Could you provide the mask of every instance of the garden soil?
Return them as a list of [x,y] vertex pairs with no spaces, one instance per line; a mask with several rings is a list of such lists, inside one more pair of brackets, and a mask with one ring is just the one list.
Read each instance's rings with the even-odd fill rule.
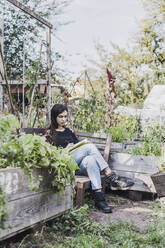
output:
[[120,221],[126,221],[130,222],[140,228],[145,228],[151,224],[153,218],[154,212],[152,205],[153,202],[151,200],[141,201],[134,201],[121,197],[108,194],[104,194],[107,202],[112,208],[112,213],[106,214],[99,211],[91,211],[90,216],[93,220],[101,224],[106,224],[110,222],[112,223],[116,223]]

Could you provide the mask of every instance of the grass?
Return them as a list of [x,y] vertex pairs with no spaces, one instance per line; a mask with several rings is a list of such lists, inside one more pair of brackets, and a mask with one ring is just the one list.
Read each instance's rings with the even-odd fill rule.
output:
[[153,207],[155,215],[154,217],[154,221],[148,228],[144,229],[140,229],[131,223],[127,222],[120,222],[113,224],[109,221],[108,225],[101,225],[91,220],[88,216],[90,210],[87,205],[79,209],[74,208],[72,209],[64,215],[44,225],[39,229],[26,235],[22,238],[13,242],[4,243],[0,248],[69,248],[156,248],[165,248],[165,206],[159,202],[155,201]]

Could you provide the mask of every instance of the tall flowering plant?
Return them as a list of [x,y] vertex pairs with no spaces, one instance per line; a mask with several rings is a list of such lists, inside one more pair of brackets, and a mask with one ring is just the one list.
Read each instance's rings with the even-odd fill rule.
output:
[[106,70],[108,78],[108,82],[107,97],[108,108],[107,109],[106,116],[108,117],[109,121],[109,127],[112,127],[117,121],[117,115],[114,114],[114,106],[115,106],[117,102],[116,100],[115,85],[115,79],[110,72],[108,68]]

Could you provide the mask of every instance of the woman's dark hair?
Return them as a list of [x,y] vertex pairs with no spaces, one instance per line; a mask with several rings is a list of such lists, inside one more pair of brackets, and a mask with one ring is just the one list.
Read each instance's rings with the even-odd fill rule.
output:
[[58,115],[65,111],[69,112],[68,111],[68,110],[66,106],[62,104],[56,104],[52,107],[51,112],[51,131],[54,132],[57,127],[58,129],[58,124],[56,120]]

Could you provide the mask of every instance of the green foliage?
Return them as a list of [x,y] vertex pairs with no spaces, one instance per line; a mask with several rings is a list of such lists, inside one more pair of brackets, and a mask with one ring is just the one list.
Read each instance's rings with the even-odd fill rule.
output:
[[95,132],[103,130],[104,124],[105,114],[105,110],[103,106],[102,102],[97,99],[93,97],[86,99],[81,99],[78,104],[74,107],[73,113],[74,119],[73,128],[77,129],[75,130],[79,130],[86,131]]
[[153,86],[157,84],[164,84],[165,80],[165,57],[164,48],[165,38],[164,34],[165,26],[165,5],[164,0],[141,0],[144,2],[144,6],[146,13],[146,15],[140,23],[139,28],[140,28],[139,32],[134,34],[133,38],[134,44],[124,49],[115,44],[111,44],[111,47],[108,49],[101,44],[97,43],[96,45],[96,49],[99,57],[99,61],[89,61],[94,65],[92,69],[98,74],[99,73],[101,78],[105,81],[107,80],[107,75],[105,74],[106,68],[110,68],[112,75],[115,76],[115,86],[118,103],[122,105],[127,105],[133,103],[138,103],[143,102]]
[[159,223],[153,222],[148,229],[140,229],[128,222],[119,222],[115,224],[111,223],[111,221],[106,225],[102,225],[92,221],[88,216],[87,206],[78,209],[73,209],[66,214],[59,218],[55,220],[50,229],[50,232],[56,233],[56,237],[62,236],[60,240],[56,238],[56,242],[44,244],[44,247],[50,248],[54,248],[58,247],[63,248],[81,248],[92,247],[99,248],[103,247],[108,248],[110,247],[115,248],[138,248],[144,248],[148,247],[153,248],[155,247],[162,248],[164,247],[165,237],[165,231],[164,227],[165,223],[164,220],[159,221]]
[[164,248],[165,238],[165,211],[164,204],[160,204],[160,202],[154,202],[153,205],[155,215],[153,219],[151,216],[151,222],[147,228],[139,228],[129,222],[119,222],[115,223],[115,224],[111,222],[111,215],[109,218],[109,222],[106,224],[101,224],[96,222],[91,219],[89,213],[90,211],[87,205],[84,206],[79,209],[74,208],[69,211],[62,216],[52,221],[49,224],[42,226],[41,231],[37,230],[34,234],[29,234],[22,239],[21,243],[6,243],[12,247],[17,247],[21,245],[22,248],[36,247],[39,248],[89,248],[135,248]]
[[15,116],[8,114],[10,115],[0,115],[0,142],[2,142],[2,139],[6,137],[7,139],[8,135],[12,135],[10,134],[16,132],[17,131],[15,130],[19,128],[19,124],[18,120]]
[[90,220],[86,222],[87,217],[89,213],[89,209],[88,205],[85,204],[84,206],[78,209],[74,208],[69,211],[64,215],[56,219],[53,223],[51,227],[51,230],[60,232],[64,234],[64,235],[71,234],[69,233],[75,234],[79,232],[82,233],[84,233],[85,229],[90,227],[89,223],[92,224],[92,220],[91,222]]
[[58,192],[61,191],[63,192],[65,187],[66,181],[71,183],[74,178],[74,171],[78,168],[77,165],[70,154],[66,150],[54,147],[45,141],[45,137],[41,137],[36,135],[26,134],[21,134],[20,137],[16,138],[9,139],[1,146],[0,151],[1,168],[5,168],[9,166],[17,167],[21,167],[24,171],[29,177],[31,184],[33,190],[37,189],[39,185],[41,177],[35,184],[33,174],[33,169],[38,168],[46,168],[51,175],[53,175],[52,184],[53,188]]
[[109,121],[106,120],[106,108],[103,102],[99,101],[97,98],[91,97],[92,98],[85,99],[81,99],[81,101],[74,107],[73,114],[74,119],[73,126],[74,129],[83,131],[92,132],[104,132],[112,134],[112,138],[114,142],[122,142],[125,140],[131,140],[135,138],[136,138],[136,134],[137,130],[139,127],[139,120],[131,116],[130,117],[124,116],[114,115],[113,127],[109,128]]
[[5,224],[5,223],[8,213],[6,207],[6,195],[3,190],[1,186],[0,184],[0,233],[3,228],[4,230]]
[[113,142],[118,142],[120,143],[126,140],[130,141],[136,138],[137,129],[139,128],[139,121],[135,118],[131,116],[130,117],[124,116],[119,116],[118,119],[118,121],[116,125],[112,125],[114,126],[107,131],[112,134],[112,138]]
[[[25,46],[25,53],[26,69],[31,65],[34,60],[38,57],[36,53],[39,52],[39,45],[43,44],[42,45],[42,53],[45,58],[46,47],[45,43],[45,37],[43,37],[43,31],[45,31],[45,26],[41,23],[35,19],[26,14],[22,11],[17,8],[7,1],[0,1],[0,13],[1,17],[4,21],[4,52],[7,74],[10,79],[15,79],[22,78],[23,68],[23,51]],[[53,24],[53,28],[52,33],[64,24],[60,21],[60,25],[58,21],[58,15],[62,13],[63,9],[68,5],[70,1],[66,0],[50,0],[49,2],[46,0],[20,0],[20,2],[31,9],[42,17],[53,20],[55,19],[50,17],[56,17]],[[62,57],[57,53],[53,55],[58,59]],[[42,62],[45,63],[46,61]]]
[[135,149],[131,150],[131,153],[138,155],[142,155],[149,156],[147,155],[160,156],[161,154],[161,147],[163,142],[164,144],[165,140],[165,128],[160,126],[160,124],[158,123],[154,123],[145,127],[143,134],[143,140],[141,144]]

